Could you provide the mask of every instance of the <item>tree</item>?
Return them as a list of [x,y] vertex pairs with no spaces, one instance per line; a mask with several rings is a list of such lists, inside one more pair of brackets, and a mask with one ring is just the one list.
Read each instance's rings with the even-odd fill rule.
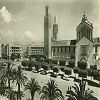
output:
[[42,95],[40,99],[41,100],[64,100],[64,98],[61,91],[58,87],[55,81],[56,80],[51,80],[51,78],[49,82],[48,80],[48,82],[44,87],[43,85],[42,92],[41,90]]
[[34,66],[34,61],[28,61],[28,70],[31,71],[33,66]]
[[90,65],[90,69],[97,70],[97,65]]
[[55,65],[56,67],[56,64],[51,63],[50,66],[51,71]]
[[1,81],[0,79],[0,93],[2,96],[6,96],[6,97],[10,99],[8,100],[16,100],[16,95],[15,90],[14,92],[10,86],[10,90],[6,84],[6,81],[2,79]]
[[60,66],[65,66],[66,62],[65,60],[60,60],[59,63]]
[[[9,88],[7,88],[10,92],[11,85],[10,87],[11,79],[13,76],[12,70],[13,66],[12,67],[9,61],[7,64],[7,67],[6,68],[2,68],[0,74],[0,78],[3,83],[5,80],[5,85],[7,81],[8,82],[8,86],[7,87]],[[9,98],[11,100],[10,95]],[[4,89],[5,89],[5,88],[4,87]]]
[[8,89],[7,84],[6,86],[6,81],[2,79],[1,81],[0,79],[0,94],[3,96],[5,96],[6,92]]
[[12,61],[14,61],[15,58],[16,60],[16,54],[14,53],[12,53],[11,56]]
[[42,63],[41,67],[45,70],[44,71],[46,75],[46,71],[49,70],[49,66],[47,62],[42,62]]
[[55,67],[53,68],[53,72],[56,72],[56,74],[60,71],[57,69],[59,68]]
[[87,77],[87,70],[85,70],[79,69],[79,77],[82,77],[82,79]]
[[12,82],[16,82],[17,87],[18,85],[18,90],[17,99],[18,100],[18,99],[21,100],[21,92],[20,87],[25,84],[26,79],[27,81],[27,76],[26,78],[25,73],[22,72],[24,71],[22,71],[20,66],[18,66],[18,70],[14,69],[13,72],[14,73],[13,80]]
[[35,69],[37,72],[38,74],[40,67],[41,69],[41,62],[38,62],[38,61],[34,63],[35,67]]
[[67,63],[70,65],[68,66],[72,68],[75,67],[75,61],[73,60],[71,60]]
[[21,62],[21,65],[25,67],[25,70],[28,65],[28,62],[29,61],[25,60]]
[[40,90],[41,88],[37,81],[33,78],[25,85],[25,90],[29,90],[31,94],[31,100],[34,100],[34,96],[36,92],[40,93]]
[[100,85],[100,70],[94,70],[93,76],[94,80],[95,80],[99,81],[99,85]]
[[28,58],[29,56],[29,50],[28,46],[24,52],[23,51],[23,56],[24,58]]
[[16,56],[16,57],[19,61],[19,58],[21,58],[21,56],[19,52]]
[[86,90],[86,82],[82,81],[80,81],[79,86],[77,84],[73,84],[75,85],[71,87],[68,87],[68,89],[66,93],[68,93],[65,95],[69,98],[66,100],[99,100],[97,98],[92,95],[93,91],[89,89]]
[[66,68],[64,71],[66,75],[71,75],[72,71],[72,69],[70,68]]
[[17,95],[16,91],[14,91],[11,87],[10,90],[6,91],[6,94],[5,94],[7,98],[10,98],[10,100],[17,100],[16,95]]
[[62,67],[60,67],[60,69],[63,73],[65,69]]
[[82,61],[78,61],[78,68],[81,69],[86,70],[87,66],[87,62]]
[[76,73],[77,75],[79,71],[78,67],[74,67],[73,70],[75,74],[75,79],[76,77]]
[[56,64],[58,64],[58,60],[52,60],[52,64],[58,65]]
[[87,69],[88,75],[89,76],[91,76],[91,80],[92,82],[92,78],[94,73],[93,69]]

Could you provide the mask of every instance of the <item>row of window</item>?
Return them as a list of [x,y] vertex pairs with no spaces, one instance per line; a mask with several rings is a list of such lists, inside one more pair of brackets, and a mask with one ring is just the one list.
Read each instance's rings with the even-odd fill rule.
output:
[[43,50],[31,50],[31,52],[38,52],[36,51],[41,52],[45,50]]
[[63,57],[70,58],[70,55],[55,55],[53,54],[54,57]]
[[44,47],[31,47],[31,49],[44,49]]
[[71,51],[75,53],[75,47],[54,47],[53,50],[53,52],[61,52],[70,53]]
[[82,29],[78,32],[78,39],[80,39],[84,36],[88,37],[87,38],[91,40],[91,36],[92,38],[91,34],[91,30],[89,29],[84,28]]
[[9,51],[16,52],[20,52],[22,50],[11,50]]
[[[22,54],[20,53],[13,53],[16,54]],[[11,52],[10,55],[12,54]]]
[[13,49],[20,49],[20,47],[10,47]]
[[42,51],[29,51],[32,52],[44,52]]
[[33,49],[30,51],[43,51],[45,49]]

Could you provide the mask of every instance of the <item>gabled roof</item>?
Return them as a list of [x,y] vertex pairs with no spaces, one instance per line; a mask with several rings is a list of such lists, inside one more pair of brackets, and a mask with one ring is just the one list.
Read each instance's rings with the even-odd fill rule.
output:
[[52,44],[50,45],[55,46],[65,46],[70,45],[70,41],[72,40],[59,40],[61,41],[56,41],[52,42]]
[[91,27],[93,28],[93,27],[92,23],[89,22],[85,14],[85,12],[84,12],[81,22],[77,27],[77,30],[81,25],[86,24]]

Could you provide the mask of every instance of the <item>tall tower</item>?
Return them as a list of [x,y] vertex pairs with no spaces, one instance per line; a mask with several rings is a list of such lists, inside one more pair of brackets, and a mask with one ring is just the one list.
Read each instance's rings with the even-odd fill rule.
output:
[[53,41],[57,41],[58,30],[58,26],[56,22],[56,15],[54,19],[53,30]]
[[49,11],[49,6],[46,6],[45,9],[44,24],[44,54],[49,58],[51,58],[51,17]]
[[77,30],[77,38],[78,42],[81,38],[85,37],[90,40],[93,41],[93,28],[92,23],[89,22],[85,14],[85,12],[84,12],[81,22],[77,27],[76,32]]

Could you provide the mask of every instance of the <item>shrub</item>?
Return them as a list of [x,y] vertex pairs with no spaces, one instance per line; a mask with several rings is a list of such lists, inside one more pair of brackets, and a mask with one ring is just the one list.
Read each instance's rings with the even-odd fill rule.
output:
[[90,65],[90,69],[97,70],[97,65]]
[[79,69],[84,69],[85,71],[87,67],[87,63],[82,61],[78,61],[78,65]]
[[70,65],[68,66],[72,68],[75,67],[75,61],[71,60],[70,60],[68,64]]
[[54,63],[50,64],[50,65],[51,71],[55,65],[56,67],[56,64],[52,64]]
[[64,68],[60,67],[60,69],[63,73],[64,72]]
[[72,70],[68,68],[64,70],[64,71],[66,75],[71,75],[72,74]]
[[88,71],[84,70],[79,69],[79,77],[86,78],[87,76],[87,72]]
[[65,60],[60,60],[59,63],[60,66],[65,66],[66,62]]
[[49,68],[49,66],[47,62],[43,62],[42,61],[41,66],[46,72]]
[[53,73],[54,72],[58,73],[59,72],[58,68],[54,67],[53,69]]
[[74,67],[73,70],[75,74],[78,74],[79,70],[78,71],[78,67]]
[[58,65],[56,64],[58,64],[58,60],[52,60],[52,64]]
[[25,67],[29,66],[28,65],[28,61],[24,60],[26,61],[22,61],[21,65]]
[[88,76],[92,76],[93,75],[93,71],[91,69],[87,69],[88,75]]

